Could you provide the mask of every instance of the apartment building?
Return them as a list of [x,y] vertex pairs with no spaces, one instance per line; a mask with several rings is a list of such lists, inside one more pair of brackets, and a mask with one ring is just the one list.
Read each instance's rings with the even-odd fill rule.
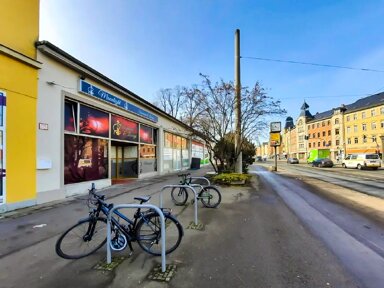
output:
[[[295,125],[291,124],[291,117],[287,117],[286,129],[282,130],[283,146],[283,153],[291,155],[300,159],[307,159],[310,150],[315,149],[330,149],[332,160],[340,159],[351,153],[378,153],[382,154],[384,150],[384,92],[360,99],[351,104],[345,105],[343,104],[336,108],[313,115],[309,112],[309,106],[306,102],[302,105],[300,115],[296,120]],[[296,149],[296,154],[292,152]]]

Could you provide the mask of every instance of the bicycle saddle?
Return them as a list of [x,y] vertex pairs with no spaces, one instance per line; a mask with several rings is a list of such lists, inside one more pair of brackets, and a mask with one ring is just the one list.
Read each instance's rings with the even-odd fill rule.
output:
[[137,196],[139,197],[134,197],[135,200],[141,201],[141,203],[144,203],[149,201],[151,197],[152,196]]

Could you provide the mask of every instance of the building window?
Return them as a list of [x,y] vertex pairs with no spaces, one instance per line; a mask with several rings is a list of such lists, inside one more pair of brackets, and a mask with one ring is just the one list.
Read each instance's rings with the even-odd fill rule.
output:
[[354,132],[358,132],[358,126],[356,125],[354,125]]
[[335,129],[335,135],[339,135],[339,129],[337,129],[339,128]]
[[320,132],[317,133],[317,138],[320,138]]
[[364,143],[367,143],[367,136],[365,135],[364,134],[362,140],[363,138],[362,142]]
[[371,125],[371,129],[374,130],[376,129],[376,122],[372,122]]
[[380,109],[380,114],[383,115],[384,113],[384,107],[383,105]]
[[365,111],[361,113],[362,115],[362,119],[365,119],[366,117],[366,112]]
[[331,146],[331,140],[328,141],[328,146]]
[[318,143],[318,147],[320,147],[321,143],[319,141]]
[[324,130],[322,133],[322,136],[326,136],[326,132]]
[[304,144],[299,144],[299,148],[302,149],[304,149]]
[[358,144],[358,138],[356,136],[354,139],[354,143],[357,144]]
[[76,183],[108,178],[108,140],[106,139],[93,138],[66,134],[68,135],[64,135],[64,184]]
[[340,140],[336,140],[336,144],[335,142],[336,146],[338,146],[340,145]]
[[317,122],[316,127],[319,128],[320,126],[319,122],[318,124]]
[[376,113],[375,109],[372,109],[371,111],[371,115],[372,117],[376,115]]
[[339,124],[339,119],[337,117],[335,120],[335,124]]
[[331,134],[331,130],[328,130],[328,136],[332,135]]
[[129,141],[138,142],[138,123],[129,120],[120,116],[115,115],[111,115],[111,138],[120,140],[124,140]]
[[346,118],[346,121],[349,122],[350,121],[350,117],[349,114]]
[[308,125],[308,130],[310,130],[310,125]]
[[316,128],[315,127],[314,123],[313,125],[312,123],[312,129]]
[[311,148],[311,143],[309,143],[309,148]]
[[351,138],[348,138],[347,140],[347,144],[351,144],[352,142],[351,143]]
[[325,125],[325,122],[323,120],[322,122],[322,127],[326,126]]
[[366,131],[367,129],[365,122],[363,125],[362,123],[362,131]]
[[105,112],[84,105],[80,105],[79,131],[82,134],[93,136],[105,137],[105,138],[109,137],[109,114]]
[[316,146],[316,142],[314,142],[313,145],[314,149]]
[[324,142],[322,143],[324,148],[326,145],[326,141],[322,141]]
[[353,118],[353,120],[357,120],[358,116],[357,118],[357,113],[354,113]]
[[314,132],[312,136],[314,136],[311,138],[316,138],[316,134]]
[[329,125],[330,127],[331,122],[329,119],[327,122],[328,127]]
[[347,130],[348,135],[349,134],[351,129],[350,128],[348,125]]
[[380,126],[382,128],[384,128],[384,121],[381,121]]
[[372,142],[377,142],[377,140],[376,135],[372,135]]
[[78,103],[67,100],[65,100],[64,123],[64,129],[65,131],[77,133],[78,123],[77,124],[78,112],[77,114],[78,108]]
[[140,134],[140,142],[148,144],[152,144],[153,142],[153,129],[150,127],[142,125],[140,125],[139,136]]

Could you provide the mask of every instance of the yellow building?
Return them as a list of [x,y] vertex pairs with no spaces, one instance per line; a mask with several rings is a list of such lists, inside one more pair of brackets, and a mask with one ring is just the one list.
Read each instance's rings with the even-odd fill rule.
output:
[[351,104],[341,106],[312,116],[308,110],[309,106],[305,103],[302,107],[302,111],[294,126],[291,122],[292,118],[288,117],[291,129],[284,129],[283,132],[284,153],[293,154],[294,149],[297,149],[298,158],[305,159],[304,152],[313,149],[330,149],[332,160],[342,159],[349,154],[358,153],[378,153],[382,157],[384,149],[384,92],[376,94],[360,99]]
[[347,154],[356,153],[383,153],[384,147],[383,139],[384,133],[384,93],[380,93],[361,99],[350,105],[347,105],[347,109],[344,115],[344,117],[346,148]]
[[0,30],[0,137],[1,156],[0,161],[1,168],[0,197],[0,212],[36,204],[36,131],[37,127],[36,116],[38,70],[42,64],[36,61],[36,50],[34,44],[38,40],[39,24],[39,0],[1,0],[1,6],[2,26]]

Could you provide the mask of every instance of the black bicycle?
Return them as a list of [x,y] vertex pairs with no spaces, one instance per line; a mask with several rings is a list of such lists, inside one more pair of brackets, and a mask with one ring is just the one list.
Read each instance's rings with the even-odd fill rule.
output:
[[[221,200],[221,193],[216,187],[212,186],[202,186],[198,194],[197,199],[199,199],[205,207],[212,208],[216,208],[220,204]],[[185,205],[188,199],[188,191],[187,193],[188,188],[182,187],[174,187],[171,191],[171,196],[175,204],[179,206]],[[178,176],[182,178],[180,182],[181,185],[192,185],[192,178],[189,172],[186,174],[179,174]]]
[[[67,259],[79,259],[87,256],[95,252],[102,247],[106,243],[107,227],[107,216],[113,205],[105,202],[105,195],[96,195],[94,185],[89,191],[89,196],[88,203],[93,206],[87,218],[81,220],[62,234],[56,243],[56,253],[61,257]],[[161,229],[160,216],[152,209],[144,210],[139,208],[134,212],[133,221],[116,209],[111,219],[111,238],[110,247],[117,252],[125,249],[128,245],[132,253],[133,249],[131,243],[136,241],[143,250],[148,253],[157,256],[161,256]],[[177,219],[172,215],[170,210],[166,209],[162,209],[165,220],[166,234],[165,244],[166,255],[175,250],[180,244],[183,234],[183,228]],[[150,196],[142,196],[133,198],[141,203],[149,202]]]

